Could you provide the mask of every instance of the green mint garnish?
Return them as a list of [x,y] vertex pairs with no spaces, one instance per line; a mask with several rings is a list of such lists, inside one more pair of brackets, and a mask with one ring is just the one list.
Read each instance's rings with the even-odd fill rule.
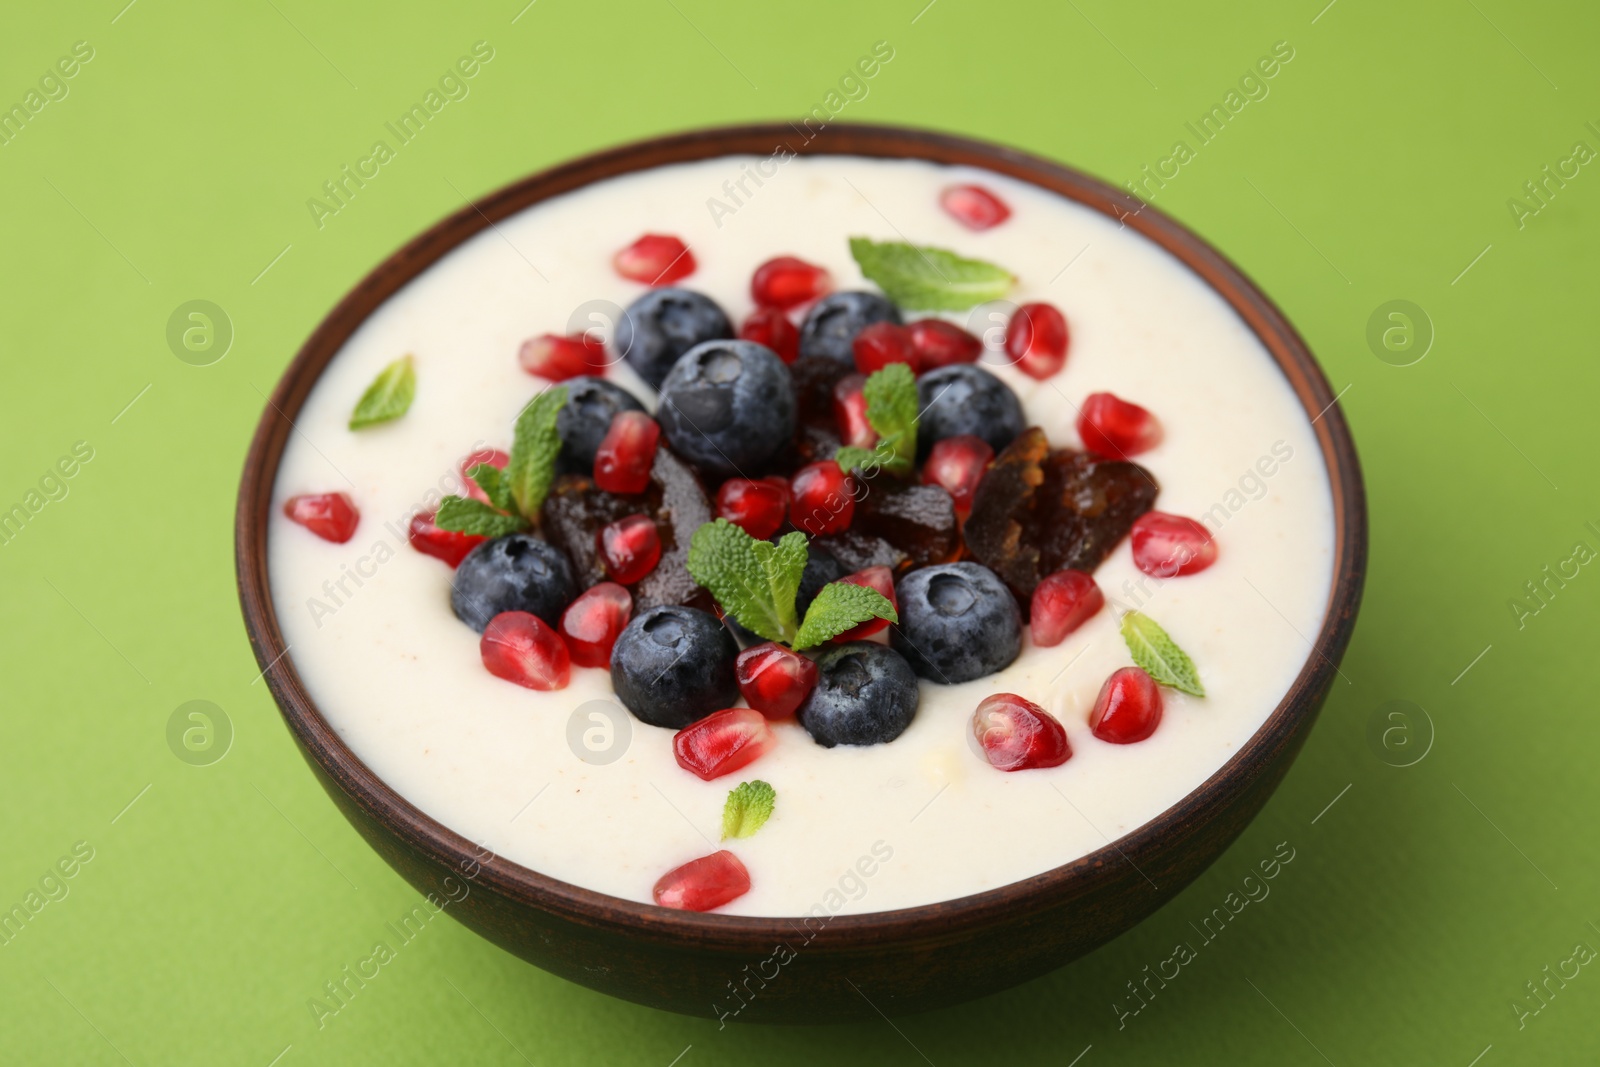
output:
[[915,380],[909,365],[895,362],[870,375],[863,387],[868,421],[880,437],[872,450],[849,446],[837,450],[835,460],[846,474],[859,467],[869,472],[875,465],[901,477],[911,473],[916,447],[919,402]]
[[724,808],[722,827],[722,839],[750,837],[760,829],[771,816],[775,802],[775,791],[771,785],[760,779],[741,783],[729,792]]
[[512,495],[522,515],[532,520],[536,517],[554,478],[555,461],[561,445],[556,426],[557,415],[566,402],[568,393],[566,386],[556,386],[541,393],[526,405],[516,421],[510,460],[504,472]]
[[1194,664],[1189,657],[1155,621],[1139,612],[1131,611],[1122,616],[1121,631],[1135,664],[1147,672],[1158,683],[1197,697],[1205,697],[1205,692]]
[[443,498],[433,522],[441,530],[496,537],[526,529],[538,519],[540,508],[554,479],[555,463],[561,444],[556,428],[556,417],[568,398],[566,386],[556,386],[537,395],[525,407],[515,423],[513,444],[508,464],[503,471],[488,464],[476,464],[466,475],[483,490],[491,504],[453,495]]
[[897,242],[878,242],[862,237],[852,237],[849,250],[865,276],[878,285],[889,298],[904,309],[960,311],[1005,296],[1015,279],[1011,273],[991,263],[962,257],[946,250]]
[[412,357],[408,355],[389,364],[379,373],[360,398],[349,419],[349,429],[358,430],[398,418],[408,410],[415,396],[415,372]]
[[771,641],[788,642],[798,630],[795,602],[807,556],[805,535],[797,531],[785,535],[777,544],[757,539],[724,518],[700,526],[692,536],[686,566],[697,583],[709,590],[727,614],[735,616],[747,629]]
[[452,495],[444,498],[435,515],[433,522],[438,529],[490,537],[498,537],[526,529],[529,523],[519,515],[503,513],[477,500]]
[[898,615],[892,603],[875,589],[839,581],[824,585],[808,608],[803,622],[793,640],[791,647],[797,651],[817,645],[872,619],[879,618],[898,624]]

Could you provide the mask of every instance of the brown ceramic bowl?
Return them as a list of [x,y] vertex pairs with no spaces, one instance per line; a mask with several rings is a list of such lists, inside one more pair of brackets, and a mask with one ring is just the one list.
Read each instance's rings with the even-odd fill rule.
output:
[[[1055,969],[1132,927],[1179,892],[1218,858],[1263,806],[1307,738],[1352,632],[1363,584],[1367,549],[1363,484],[1349,430],[1327,382],[1301,338],[1274,305],[1241,272],[1195,234],[1127,193],[1059,164],[999,146],[932,132],[888,127],[833,125],[810,140],[790,124],[700,130],[607,150],[515,182],[440,222],[390,256],[349,293],[315,330],[281,379],[256,431],[246,460],[236,516],[237,575],[248,636],[289,728],[320,783],[356,829],[413,886],[447,904],[450,913],[486,938],[546,970],[617,997],[707,1018],[745,1003],[739,1021],[820,1022],[927,1009],[995,992]],[[796,153],[908,158],[982,167],[1022,179],[1120,219],[1182,261],[1229,303],[1276,360],[1312,422],[1331,481],[1336,539],[1333,583],[1324,623],[1292,687],[1256,735],[1188,797],[1134,832],[1081,859],[993,891],[898,911],[838,916],[824,922],[676,912],[596,893],[488,854],[407,802],[354,756],[320,713],[286,650],[269,591],[265,543],[273,485],[292,422],[324,368],[364,319],[407,282],[471,236],[530,205],[592,182],[660,165],[730,154],[771,154],[780,143]]]

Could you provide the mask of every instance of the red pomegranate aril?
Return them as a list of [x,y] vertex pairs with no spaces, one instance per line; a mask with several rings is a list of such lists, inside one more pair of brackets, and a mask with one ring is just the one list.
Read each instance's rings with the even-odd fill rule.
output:
[[408,541],[415,550],[442,560],[452,567],[457,566],[473,548],[487,540],[485,536],[442,530],[434,524],[435,511],[414,514],[408,525]]
[[755,708],[733,708],[715,712],[677,732],[673,740],[674,755],[679,765],[704,780],[710,781],[744,767],[768,751],[777,742],[765,716]]
[[855,366],[863,374],[871,374],[893,363],[905,363],[916,373],[920,369],[910,331],[906,327],[890,322],[877,322],[869,325],[859,331],[852,342]]
[[940,202],[945,211],[971,230],[980,231],[994,227],[1009,218],[1011,213],[1009,207],[994,194],[981,186],[973,184],[949,186],[941,193]]
[[659,425],[646,413],[635,411],[623,411],[615,415],[596,453],[594,468],[594,481],[599,488],[607,492],[625,495],[641,493],[648,487],[660,433]]
[[973,731],[987,761],[999,770],[1009,771],[1054,767],[1068,761],[1072,753],[1066,733],[1060,722],[1033,702],[1012,693],[996,693],[979,702],[972,720]]
[[787,486],[764,479],[729,478],[718,490],[716,496],[716,514],[733,523],[755,538],[763,540],[772,536],[783,524],[788,502]]
[[566,336],[543,334],[524,341],[519,350],[518,359],[523,370],[529,374],[558,382],[589,373],[595,368],[596,355],[588,335]]
[[1054,647],[1102,609],[1105,602],[1104,595],[1091,575],[1082,571],[1069,569],[1053,573],[1042,580],[1032,594],[1029,613],[1030,633],[1033,644],[1039,647]]
[[864,374],[857,373],[845,376],[835,384],[833,392],[833,409],[837,429],[842,445],[865,448],[870,447],[876,443],[878,436],[867,418],[867,402],[863,392],[866,379]]
[[818,299],[831,289],[831,277],[825,269],[792,256],[780,256],[762,263],[753,274],[751,285],[751,296],[758,306],[787,310]]
[[464,484],[467,495],[471,498],[485,503],[489,502],[488,497],[480,487],[468,476],[468,472],[478,465],[485,464],[504,470],[509,462],[509,454],[499,449],[482,449],[473,452],[461,460],[458,469]]
[[979,338],[953,323],[939,319],[924,319],[911,323],[907,327],[916,356],[913,366],[919,373],[955,364],[975,362],[983,352],[983,343]]
[[484,665],[491,674],[531,689],[548,691],[565,688],[569,682],[571,661],[568,647],[559,634],[536,615],[520,611],[501,612],[489,621],[480,639],[480,654]]
[[1088,395],[1081,407],[1077,424],[1078,433],[1085,448],[1100,455],[1115,459],[1125,459],[1150,450],[1160,443],[1162,436],[1161,425],[1150,411],[1139,405],[1120,399],[1107,391]]
[[653,286],[668,285],[691,275],[697,266],[694,256],[677,236],[646,234],[614,255],[613,264],[618,274],[626,278]]
[[323,539],[335,543],[344,543],[349,541],[357,528],[360,516],[350,497],[344,492],[296,495],[284,503],[284,512],[287,517]]
[[810,464],[800,469],[791,480],[790,522],[798,529],[813,537],[824,536],[840,532],[848,528],[853,517],[855,505],[853,480],[841,471],[837,462],[826,460]]
[[740,338],[761,344],[772,350],[786,364],[793,363],[798,356],[799,340],[799,330],[781,309],[770,307],[759,307],[743,322],[739,332]]
[[608,575],[617,582],[627,585],[640,581],[655,568],[661,557],[661,546],[658,528],[651,518],[642,514],[634,514],[606,525],[596,535],[597,553]]
[[736,659],[736,676],[740,691],[749,704],[771,721],[791,717],[814,688],[818,675],[818,668],[812,660],[779,644],[766,642],[744,650]]
[[[841,578],[841,582],[874,589],[887,598],[898,613],[898,604],[891,570],[886,566],[873,566]],[[864,639],[882,631],[889,625],[888,619],[876,618],[858,625],[832,638],[833,642],[840,643]]]
[[653,897],[657,905],[674,909],[701,912],[709,911],[729,903],[748,892],[751,884],[748,872],[741,862],[730,851],[722,850],[710,855],[693,860],[666,873],[654,884]]
[[970,510],[974,493],[994,456],[993,450],[987,442],[973,435],[958,435],[942,439],[935,443],[923,467],[922,480],[925,484],[941,485],[950,494],[958,512],[964,514]]
[[1089,724],[1094,735],[1101,740],[1117,744],[1134,743],[1148,738],[1160,724],[1163,711],[1163,700],[1159,687],[1149,674],[1137,667],[1126,667],[1113,672],[1105,682],[1097,697],[1089,718]]
[[1069,332],[1065,318],[1057,308],[1047,303],[1029,303],[1018,308],[1008,323],[1005,338],[1006,351],[1013,364],[1022,372],[1038,380],[1049,378],[1061,370],[1065,362],[1069,341]]
[[1135,565],[1144,573],[1160,578],[1190,575],[1205,570],[1217,560],[1218,548],[1210,532],[1200,523],[1190,518],[1151,510],[1136,520],[1129,533]]
[[612,649],[616,640],[629,621],[633,606],[633,598],[627,589],[615,582],[599,582],[578,596],[560,618],[560,632],[569,649],[572,662],[578,666],[604,668],[609,667]]

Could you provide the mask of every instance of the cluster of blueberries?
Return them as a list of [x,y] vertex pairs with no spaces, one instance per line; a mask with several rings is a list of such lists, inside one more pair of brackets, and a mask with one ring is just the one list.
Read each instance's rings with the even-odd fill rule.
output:
[[[660,393],[656,416],[666,445],[713,487],[729,476],[757,478],[785,467],[796,433],[797,401],[790,369],[769,347],[738,339],[726,313],[707,296],[681,288],[657,288],[635,300],[617,326],[613,344],[633,370]],[[895,589],[901,621],[890,630],[890,645],[860,641],[825,646],[816,656],[818,681],[797,716],[817,743],[863,745],[892,741],[909,725],[918,705],[917,677],[948,685],[981,677],[1008,666],[1020,652],[1023,621],[1016,599],[994,572],[975,562],[923,566],[899,576]],[[678,729],[738,701],[735,662],[741,645],[761,641],[730,616],[723,619],[686,605],[662,605],[637,613],[615,642],[610,669],[617,697],[637,718],[649,724]],[[452,603],[456,615],[480,632],[501,611],[528,611],[553,626],[581,591],[564,552],[535,536],[518,532],[478,545],[457,567]],[[974,434],[999,453],[1025,428],[1021,405],[1011,388],[977,365],[961,363],[935,369],[918,378],[918,456],[924,458],[936,440]],[[568,379],[568,399],[556,422],[562,446],[557,469],[587,474],[615,414],[644,408],[629,392],[600,377]],[[846,291],[829,294],[814,304],[800,327],[799,359],[829,359],[854,367],[852,340],[868,324],[902,321],[899,308],[876,292]],[[845,576],[846,567],[814,543],[809,550],[797,605],[800,615],[823,586]]]

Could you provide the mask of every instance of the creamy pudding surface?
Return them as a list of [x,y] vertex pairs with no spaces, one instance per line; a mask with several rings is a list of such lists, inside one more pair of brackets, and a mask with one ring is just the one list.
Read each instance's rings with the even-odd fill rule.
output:
[[[536,205],[474,236],[404,287],[362,325],[328,366],[297,418],[277,478],[267,546],[272,594],[291,660],[322,713],[361,760],[417,808],[492,852],[559,880],[646,903],[659,876],[725,846],[750,870],[751,890],[720,911],[765,916],[884,911],[996,889],[1096,851],[1161,814],[1219,770],[1268,718],[1308,658],[1330,597],[1334,535],[1330,484],[1307,416],[1267,351],[1223,300],[1170,255],[1105,215],[988,170],[846,157],[724,157],[618,177]],[[774,723],[779,743],[747,768],[706,783],[674,762],[671,731],[637,722],[616,704],[608,672],[574,666],[568,688],[542,693],[508,683],[483,669],[477,633],[451,613],[451,568],[407,545],[407,519],[460,487],[456,464],[474,448],[510,448],[512,420],[544,383],[519,368],[517,348],[528,337],[580,328],[573,312],[597,300],[623,307],[647,290],[612,271],[611,255],[643,233],[676,233],[692,248],[699,269],[676,285],[707,294],[738,324],[751,312],[750,275],[761,262],[786,253],[829,268],[836,289],[869,289],[847,247],[851,235],[935,246],[1004,266],[1018,277],[1008,300],[1053,302],[1067,317],[1072,339],[1065,369],[1045,382],[1026,377],[991,350],[984,365],[1009,385],[1054,447],[1078,447],[1077,404],[1105,390],[1152,410],[1165,428],[1161,444],[1136,458],[1161,484],[1155,508],[1201,520],[1215,536],[1220,556],[1208,570],[1162,581],[1136,569],[1126,538],[1094,574],[1108,605],[1056,648],[1024,647],[1009,668],[964,685],[920,684],[920,706],[909,729],[887,745],[822,748],[794,721]],[[1086,718],[1107,675],[1132,663],[1117,617],[1132,608],[1153,617],[1193,659],[1208,695],[1200,699],[1164,688],[1165,716],[1153,736],[1137,744],[1111,745],[1091,735]],[[1074,755],[1059,767],[1005,773],[987,765],[971,736],[975,705],[995,692],[1014,692],[1042,706],[1065,726]],[[416,361],[416,399],[404,418],[357,433],[346,428],[352,406],[383,366],[410,352]],[[323,541],[281,514],[292,494],[346,491],[362,513],[354,538],[342,545]],[[724,799],[736,783],[759,777],[777,790],[775,814],[752,838],[719,842]],[[941,188],[978,181],[1011,206],[1009,222],[975,234],[940,209]],[[653,407],[653,392],[619,361],[606,375]],[[948,314],[977,333],[1004,325],[1005,311]],[[614,728],[585,704],[612,701]],[[733,186],[759,162],[775,174]]]

